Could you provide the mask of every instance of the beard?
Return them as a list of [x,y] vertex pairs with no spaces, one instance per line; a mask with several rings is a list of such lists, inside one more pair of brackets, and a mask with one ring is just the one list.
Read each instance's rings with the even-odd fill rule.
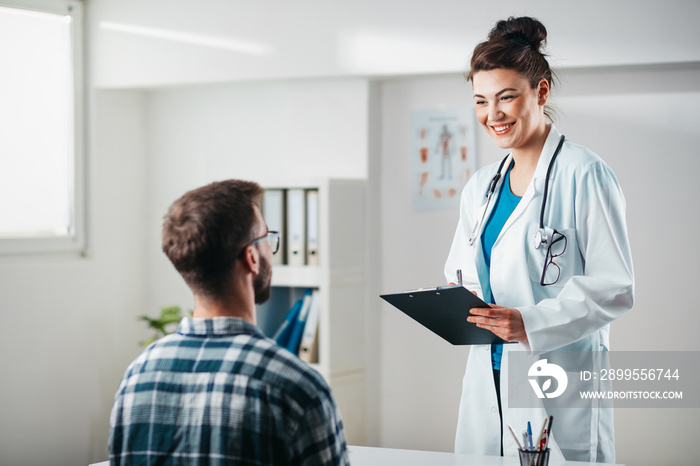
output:
[[270,263],[263,258],[261,261],[260,273],[255,278],[253,283],[254,289],[255,304],[262,304],[269,300],[271,293],[271,284],[272,268]]

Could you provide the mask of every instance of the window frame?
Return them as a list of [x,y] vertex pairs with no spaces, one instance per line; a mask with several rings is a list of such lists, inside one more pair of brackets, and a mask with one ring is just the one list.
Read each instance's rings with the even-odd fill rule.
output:
[[73,196],[71,209],[73,217],[73,231],[67,235],[59,236],[13,237],[0,237],[0,257],[57,254],[86,255],[86,169],[85,143],[86,139],[85,111],[84,32],[84,13],[83,2],[79,0],[0,0],[0,6],[42,12],[67,15],[71,16],[71,51],[73,91],[73,168],[72,172]]

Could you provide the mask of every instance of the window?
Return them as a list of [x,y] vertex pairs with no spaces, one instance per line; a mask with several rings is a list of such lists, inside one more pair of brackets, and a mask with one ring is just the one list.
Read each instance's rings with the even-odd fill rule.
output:
[[58,252],[78,252],[84,249],[83,142],[82,39],[82,4],[75,1],[55,0],[0,0],[0,61],[2,68],[0,75],[0,255]]

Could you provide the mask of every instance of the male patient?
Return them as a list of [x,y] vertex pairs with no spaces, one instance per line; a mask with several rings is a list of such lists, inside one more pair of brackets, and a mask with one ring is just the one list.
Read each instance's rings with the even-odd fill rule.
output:
[[324,379],[298,358],[264,336],[256,325],[255,304],[265,302],[270,296],[271,261],[279,246],[279,234],[268,230],[260,211],[262,188],[255,183],[237,180],[228,180],[207,185],[189,192],[173,203],[165,216],[162,234],[162,249],[194,293],[194,314],[181,320],[176,333],[165,337],[148,347],[128,368],[119,386],[111,413],[109,448],[111,464],[188,465],[343,465],[349,463],[345,435],[339,410]]

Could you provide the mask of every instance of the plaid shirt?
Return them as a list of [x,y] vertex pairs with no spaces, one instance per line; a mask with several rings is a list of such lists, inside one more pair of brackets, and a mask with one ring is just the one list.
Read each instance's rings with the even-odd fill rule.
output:
[[150,346],[129,366],[120,383],[111,413],[109,447],[111,464],[188,465],[349,465],[345,435],[340,414],[327,384],[321,376],[296,357],[263,335],[258,328],[238,318],[219,317],[211,319],[183,318],[176,333],[165,337]]

